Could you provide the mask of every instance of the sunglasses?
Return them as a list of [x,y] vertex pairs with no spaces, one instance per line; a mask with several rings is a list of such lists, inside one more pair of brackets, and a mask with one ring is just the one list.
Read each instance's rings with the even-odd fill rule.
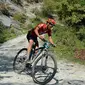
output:
[[50,23],[49,22],[50,25],[55,26],[54,24]]

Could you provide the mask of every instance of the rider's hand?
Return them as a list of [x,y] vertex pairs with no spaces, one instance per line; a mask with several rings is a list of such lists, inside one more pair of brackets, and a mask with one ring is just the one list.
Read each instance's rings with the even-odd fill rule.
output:
[[54,47],[56,47],[56,45],[54,44],[51,45]]
[[39,38],[43,41],[45,41],[44,36],[41,36],[40,34]]

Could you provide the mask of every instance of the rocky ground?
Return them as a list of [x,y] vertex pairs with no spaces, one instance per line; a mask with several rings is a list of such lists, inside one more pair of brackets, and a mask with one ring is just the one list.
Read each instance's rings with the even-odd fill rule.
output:
[[[27,35],[22,35],[14,39],[10,40],[6,42],[0,46],[0,85],[38,85],[34,83],[31,77],[31,76],[24,74],[18,74],[14,72],[12,68],[13,68],[12,63],[13,65],[13,60],[16,54],[21,48],[26,47],[27,47],[27,41],[25,37]],[[75,63],[69,62],[67,61],[57,60],[58,68],[58,72],[49,84],[46,85],[85,85],[85,67],[84,65],[80,65]],[[57,81],[58,79],[58,83]]]

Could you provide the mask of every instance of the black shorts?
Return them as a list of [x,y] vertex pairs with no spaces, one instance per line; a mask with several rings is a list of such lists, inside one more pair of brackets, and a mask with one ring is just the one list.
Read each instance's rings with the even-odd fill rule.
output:
[[37,37],[33,36],[30,31],[29,31],[27,35],[28,36],[26,36],[28,41],[32,39],[35,43],[38,42]]

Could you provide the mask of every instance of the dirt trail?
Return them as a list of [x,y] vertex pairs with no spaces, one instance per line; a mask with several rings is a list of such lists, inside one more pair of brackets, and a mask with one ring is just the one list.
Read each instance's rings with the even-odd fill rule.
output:
[[[13,60],[16,54],[19,50],[20,49],[24,47],[27,47],[27,41],[25,36],[27,35],[22,35],[14,39],[10,40],[6,42],[2,45],[0,47],[0,85],[38,85],[36,84],[35,84],[30,76],[25,74],[21,75],[14,72],[12,68],[12,66]],[[59,61],[61,60],[57,61],[58,65],[58,72],[55,76],[53,80],[48,84],[46,85],[81,85],[85,85],[85,66],[74,63],[73,63],[66,61]],[[56,84],[57,80],[59,80],[59,83],[57,84],[57,82]]]

